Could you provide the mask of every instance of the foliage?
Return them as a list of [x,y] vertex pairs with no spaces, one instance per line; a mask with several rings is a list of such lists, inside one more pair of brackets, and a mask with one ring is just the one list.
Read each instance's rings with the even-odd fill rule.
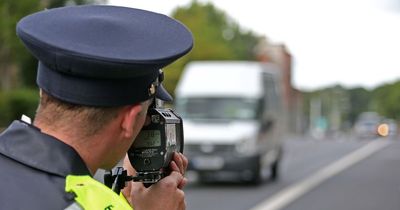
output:
[[309,116],[311,99],[316,98],[321,100],[321,115],[329,119],[329,114],[334,106],[340,107],[341,119],[342,122],[349,122],[345,125],[349,125],[353,124],[361,113],[370,111],[379,113],[382,117],[394,119],[400,122],[400,81],[382,85],[372,90],[368,90],[361,87],[342,89],[340,94],[332,94],[333,87],[331,87],[309,92],[303,92],[304,102],[304,112],[306,116]]
[[232,20],[222,11],[216,8],[210,3],[203,4],[196,1],[193,1],[188,7],[180,7],[175,10],[172,15],[175,19],[179,20],[189,28],[193,35],[194,41],[194,46],[191,52],[171,65],[165,68],[166,77],[164,83],[167,89],[170,93],[174,92],[177,83],[184,67],[189,61],[194,60],[254,60],[255,56],[253,50],[259,39],[259,37],[250,31],[245,31],[240,28],[239,25]]
[[[2,77],[2,84],[0,87],[7,88],[11,88],[16,86],[16,84],[12,84],[4,85],[4,83],[18,83],[14,80],[13,76],[18,74],[15,67],[18,66],[27,66],[32,64],[33,59],[31,55],[26,51],[21,43],[17,37],[15,30],[18,19],[19,20],[26,15],[36,11],[40,10],[41,6],[39,1],[27,0],[2,0],[0,3],[0,69]],[[23,82],[25,77],[22,77]],[[25,72],[20,75],[24,75]]]
[[52,8],[61,7],[65,5],[76,5],[91,4],[100,3],[104,3],[107,1],[105,0],[44,0],[46,1],[45,6],[46,4],[46,8]]
[[[35,87],[35,83],[37,63],[36,59],[27,51],[16,35],[15,29],[18,21],[26,15],[48,8],[59,7],[68,4],[78,4],[104,2],[104,0],[1,0],[0,3],[0,72],[2,76],[0,83],[0,89],[8,89],[20,86]],[[3,83],[12,83],[6,85]]]
[[32,88],[36,87],[35,82],[36,75],[37,61],[25,48],[16,35],[16,26],[18,21],[25,16],[44,9],[62,6],[66,4],[78,4],[89,3],[106,2],[103,0],[1,0],[0,3],[0,87],[0,127],[5,126],[15,119],[19,119],[22,113],[33,117],[38,101],[38,94],[36,89],[22,89],[14,90],[18,87],[27,87]]
[[[222,11],[216,8],[210,3],[204,4],[193,1],[189,6],[177,8],[173,13],[173,17],[181,21],[192,31],[195,42],[193,50],[187,55],[167,67],[165,73],[166,75],[164,83],[167,89],[170,93],[174,92],[175,86],[185,65],[191,60],[251,60],[255,59],[253,48],[257,44],[259,37],[250,31],[244,31]],[[105,0],[15,0],[2,0],[0,4],[0,68],[3,78],[6,82],[10,80],[11,75],[10,71],[17,71],[20,85],[15,84],[10,88],[17,87],[21,85],[27,87],[35,87],[36,68],[37,62],[23,46],[15,34],[15,29],[17,21],[29,14],[47,8],[59,7],[68,4],[83,4],[105,2]]]
[[348,116],[349,122],[354,123],[359,115],[364,112],[370,111],[371,109],[371,92],[362,87],[358,87],[356,88],[352,88],[348,90],[349,97],[350,101],[350,110]]
[[24,114],[30,117],[34,117],[36,108],[38,104],[39,98],[38,90],[32,89],[20,89],[4,92],[0,92],[0,127],[4,127],[16,119],[20,119],[21,115]]
[[[314,91],[308,92],[303,92],[303,108],[304,115],[314,119],[308,119],[309,123],[320,121],[326,121],[328,127],[333,130],[337,130],[342,129],[343,124],[349,124],[349,116],[352,111],[351,109],[349,92],[343,87],[339,85],[334,86],[325,88]],[[313,111],[311,114],[311,109]]]
[[[7,92],[1,91],[4,83],[16,82],[13,87],[35,87],[36,68],[37,62],[24,47],[15,34],[16,21],[29,14],[47,8],[59,7],[68,4],[84,4],[105,2],[105,0],[0,0],[0,7],[0,125],[5,125],[13,119],[19,118],[22,112],[33,116],[37,101],[37,91],[21,90]],[[192,32],[194,39],[194,49],[187,55],[165,68],[165,79],[164,84],[169,92],[173,93],[182,71],[185,65],[192,60],[255,60],[254,49],[260,37],[252,32],[244,30],[224,12],[215,7],[210,3],[201,3],[194,0],[190,5],[174,9],[172,16],[187,26]],[[347,89],[339,86],[331,87],[309,92],[304,92],[304,114],[309,117],[310,101],[314,99],[321,100],[321,115],[329,117],[332,113],[332,108],[339,110],[342,121],[353,123],[359,114],[366,111],[376,111],[383,116],[400,120],[400,85],[400,81],[390,84],[386,84],[370,91],[360,87]],[[16,81],[12,77],[16,71]]]
[[372,93],[372,105],[376,111],[380,114],[389,118],[397,119],[399,122],[400,118],[400,81],[397,81],[397,82],[390,84],[383,85],[375,89]]
[[3,127],[4,127],[9,123],[11,118],[10,115],[10,109],[7,98],[6,94],[4,92],[0,92],[0,128]]

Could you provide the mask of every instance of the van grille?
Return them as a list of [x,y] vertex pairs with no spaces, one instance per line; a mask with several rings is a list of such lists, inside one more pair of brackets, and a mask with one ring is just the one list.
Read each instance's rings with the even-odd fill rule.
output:
[[225,153],[231,153],[235,152],[235,147],[234,145],[220,144],[185,144],[184,147],[184,153],[190,156],[191,155],[205,155],[216,154],[221,155]]

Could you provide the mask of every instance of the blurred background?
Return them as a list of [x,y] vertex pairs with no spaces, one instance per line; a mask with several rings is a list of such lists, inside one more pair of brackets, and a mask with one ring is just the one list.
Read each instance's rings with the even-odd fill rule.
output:
[[359,115],[364,112],[375,112],[385,119],[396,122],[400,119],[400,94],[397,90],[400,86],[400,59],[396,56],[400,54],[400,30],[397,26],[400,22],[400,2],[393,0],[318,1],[312,0],[295,1],[291,0],[277,1],[270,0],[264,1],[229,2],[220,0],[208,1],[175,0],[166,2],[160,1],[92,0],[21,0],[17,1],[3,0],[0,4],[0,99],[0,125],[4,126],[24,112],[32,116],[34,112],[37,95],[35,80],[37,62],[24,48],[15,34],[15,25],[20,18],[30,13],[48,8],[77,4],[110,4],[135,7],[150,10],[172,16],[188,26],[192,32],[195,40],[194,50],[186,56],[166,68],[166,87],[172,95],[186,63],[196,60],[248,60],[274,63],[279,65],[284,75],[281,82],[286,105],[290,114],[290,131],[294,133],[305,133],[309,132],[318,137],[346,132],[352,129]]
[[[186,65],[194,61],[254,61],[277,66],[281,75],[277,83],[285,119],[284,152],[280,169],[282,175],[276,183],[266,180],[258,185],[240,185],[215,182],[208,184],[197,182],[195,172],[187,191],[189,209],[250,209],[262,201],[314,174],[318,170],[374,141],[392,142],[390,149],[377,165],[372,164],[365,168],[350,175],[353,184],[360,174],[371,174],[370,180],[353,186],[345,181],[342,188],[328,188],[316,195],[308,194],[304,198],[316,203],[312,206],[307,205],[308,200],[286,205],[286,209],[330,209],[326,206],[344,209],[399,209],[400,184],[396,167],[400,161],[397,144],[400,110],[400,0],[269,0],[259,1],[253,0],[241,1],[205,0],[141,0],[0,0],[0,127],[4,128],[13,120],[25,114],[33,118],[38,100],[38,90],[35,83],[37,62],[28,52],[16,36],[15,29],[17,21],[28,14],[48,8],[80,4],[110,4],[145,9],[168,15],[182,22],[192,31],[195,41],[193,51],[164,69],[166,75],[164,85],[173,95]],[[344,195],[360,195],[364,204],[356,204]],[[338,190],[326,196],[322,196],[334,189]],[[334,186],[341,186],[342,177]],[[381,202],[386,204],[375,205]],[[384,166],[391,168],[378,168]]]

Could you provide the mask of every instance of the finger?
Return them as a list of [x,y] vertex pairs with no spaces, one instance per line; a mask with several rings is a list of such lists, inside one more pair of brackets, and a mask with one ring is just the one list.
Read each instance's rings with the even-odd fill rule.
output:
[[179,168],[181,174],[184,175],[185,172],[183,160],[180,154],[175,152],[174,155],[174,160]]
[[179,167],[178,166],[175,161],[171,161],[170,164],[170,169],[171,171],[175,171],[182,174]]
[[146,188],[145,188],[142,182],[130,182],[131,184],[130,195],[130,199],[134,204],[134,200],[140,199],[143,194],[150,189]]
[[185,172],[187,170],[188,164],[188,160],[186,156],[181,153],[179,153],[182,159],[184,170]]
[[131,182],[131,192],[134,193],[140,192],[147,189],[148,188],[145,188],[142,182],[135,182],[131,181],[130,184]]
[[187,178],[183,178],[181,182],[178,186],[178,188],[182,190],[187,183],[188,183],[188,179]]
[[128,202],[131,202],[131,191],[132,187],[131,182],[127,182],[126,185],[121,191],[125,198]]
[[131,184],[131,188],[129,198],[129,200],[128,200],[132,207],[133,206],[137,206],[134,204],[143,203],[143,201],[141,201],[145,198],[143,196],[147,194],[149,189],[144,187],[143,183],[139,182],[130,182]]
[[183,177],[180,173],[176,171],[172,171],[169,175],[159,181],[159,183],[164,184],[169,187],[175,187],[175,188],[182,182],[183,178]]
[[127,174],[131,176],[132,176],[136,175],[136,171],[131,164],[129,160],[129,159],[128,155],[126,155],[123,162],[123,168],[127,170]]

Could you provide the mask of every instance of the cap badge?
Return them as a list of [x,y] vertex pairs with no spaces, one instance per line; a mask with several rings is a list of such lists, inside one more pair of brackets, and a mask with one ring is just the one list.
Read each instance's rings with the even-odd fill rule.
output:
[[148,91],[149,91],[149,96],[153,96],[156,92],[156,85],[155,87],[154,83],[152,83]]

